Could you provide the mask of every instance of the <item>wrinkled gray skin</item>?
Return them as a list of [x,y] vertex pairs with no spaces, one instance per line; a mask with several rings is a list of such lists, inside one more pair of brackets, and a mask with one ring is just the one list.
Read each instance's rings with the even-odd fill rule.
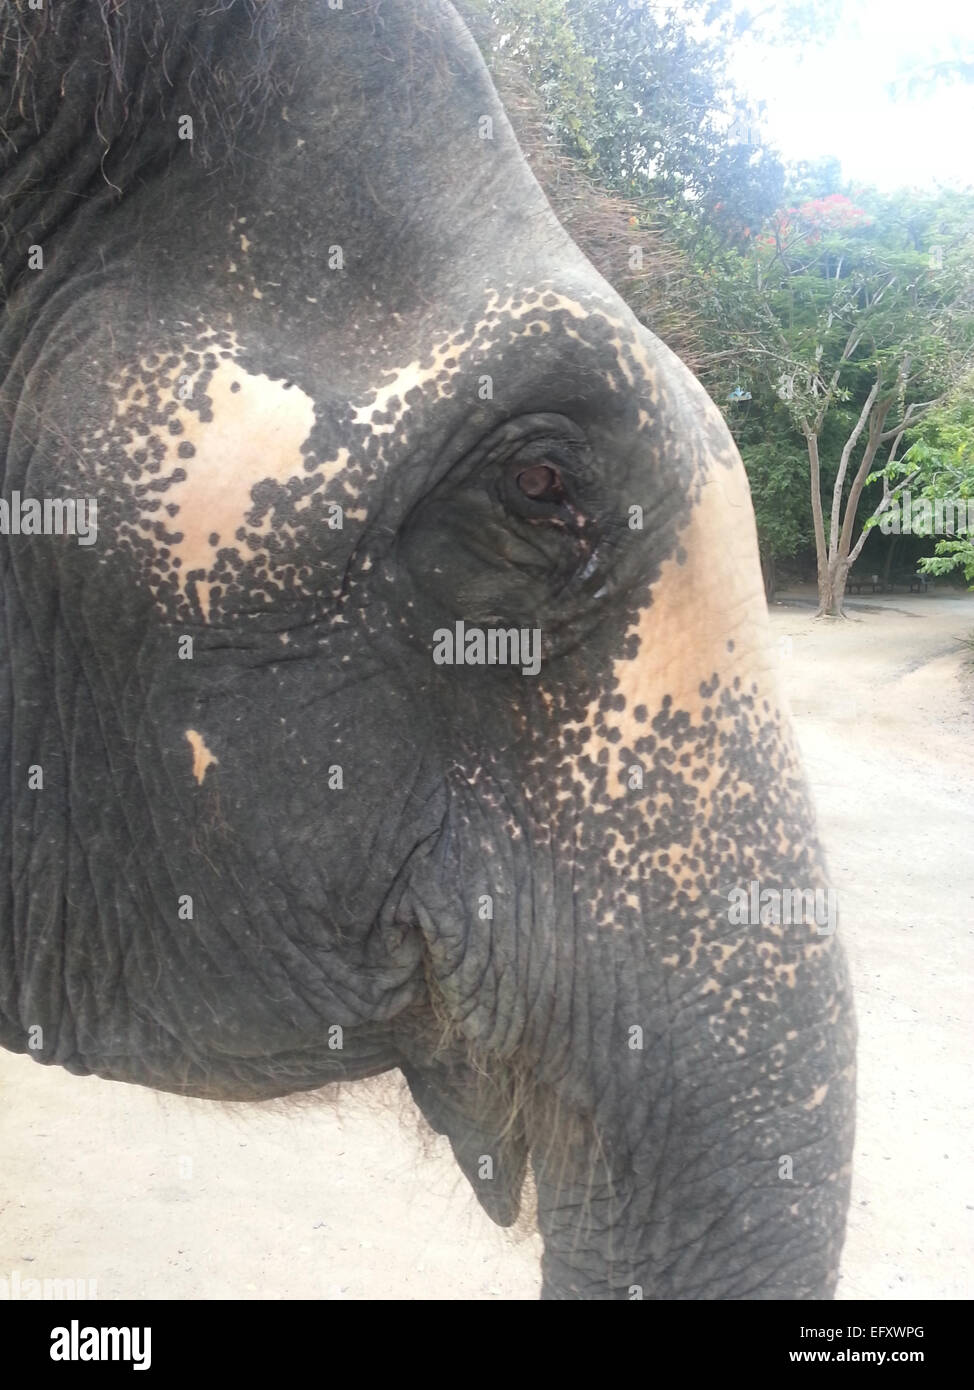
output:
[[[841,948],[812,924],[733,921],[727,896],[737,887],[817,889],[826,884],[814,823],[769,659],[752,515],[740,463],[718,413],[683,366],[639,324],[561,230],[522,158],[471,38],[441,0],[201,4],[146,1],[68,0],[37,15],[15,0],[5,34],[4,271],[11,299],[3,331],[3,495],[97,498],[98,543],[51,535],[2,538],[0,679],[0,1041],[45,1063],[190,1095],[234,1099],[274,1096],[400,1067],[428,1121],[447,1136],[483,1207],[502,1224],[515,1219],[527,1163],[534,1165],[548,1298],[823,1298],[833,1292],[848,1197],[855,1035]],[[542,669],[434,664],[434,633],[457,622],[543,630]],[[26,269],[29,246],[43,247],[44,269]]]

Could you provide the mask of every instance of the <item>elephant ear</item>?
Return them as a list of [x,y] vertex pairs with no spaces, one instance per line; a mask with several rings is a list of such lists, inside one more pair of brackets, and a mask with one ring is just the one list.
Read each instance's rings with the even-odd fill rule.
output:
[[432,1129],[448,1138],[457,1161],[485,1211],[497,1225],[510,1226],[517,1220],[528,1157],[528,1144],[522,1120],[511,1100],[515,1090],[506,1075],[491,1077],[456,1058],[435,1058],[416,1064],[400,1064],[415,1102]]

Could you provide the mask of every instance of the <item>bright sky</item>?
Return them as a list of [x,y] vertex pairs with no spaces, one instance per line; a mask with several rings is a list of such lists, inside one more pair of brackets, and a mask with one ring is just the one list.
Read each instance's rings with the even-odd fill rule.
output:
[[[974,85],[961,83],[892,96],[887,85],[916,62],[927,63],[950,58],[974,60],[974,0],[844,0],[842,20],[820,47],[809,46],[802,52],[759,44],[740,43],[731,55],[730,70],[738,85],[753,101],[767,101],[763,125],[768,140],[787,158],[839,157],[846,178],[868,182],[887,190],[907,185],[931,188],[937,183],[974,186]],[[762,11],[770,0],[751,0],[746,9]]]

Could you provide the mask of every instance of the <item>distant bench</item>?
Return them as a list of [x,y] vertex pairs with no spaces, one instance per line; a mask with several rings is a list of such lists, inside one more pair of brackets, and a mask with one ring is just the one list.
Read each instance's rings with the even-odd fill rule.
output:
[[910,592],[925,593],[929,589],[930,577],[924,574],[908,574],[893,575],[889,581],[885,581],[877,575],[848,577],[846,587],[849,592],[861,593],[868,590],[873,593],[895,592],[899,588],[906,589]]

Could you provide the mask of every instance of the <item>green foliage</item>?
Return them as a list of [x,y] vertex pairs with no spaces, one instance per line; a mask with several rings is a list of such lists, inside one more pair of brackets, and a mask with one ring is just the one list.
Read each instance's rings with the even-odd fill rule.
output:
[[[974,382],[974,378],[965,381],[954,397],[939,409],[930,413],[918,428],[914,442],[902,457],[876,475],[892,482],[909,478],[911,496],[932,502],[974,501]],[[961,570],[967,582],[974,588],[974,531],[962,524],[954,536],[937,540],[935,555],[920,560],[920,570],[933,575],[944,575]],[[930,528],[913,522],[914,533],[933,534]]]
[[761,551],[776,560],[789,558],[811,541],[811,515],[805,478],[807,471],[807,459],[802,450],[770,442],[741,445],[741,453],[749,478]]
[[779,202],[784,172],[774,152],[727,136],[732,115],[745,104],[733,90],[724,70],[727,44],[735,29],[751,23],[735,16],[727,0],[691,0],[679,10],[635,0],[466,0],[464,11],[489,18],[491,26],[477,31],[489,62],[503,54],[519,63],[544,103],[550,136],[605,189],[644,203],[651,220],[674,223],[684,240],[715,238],[733,243],[747,236]]

